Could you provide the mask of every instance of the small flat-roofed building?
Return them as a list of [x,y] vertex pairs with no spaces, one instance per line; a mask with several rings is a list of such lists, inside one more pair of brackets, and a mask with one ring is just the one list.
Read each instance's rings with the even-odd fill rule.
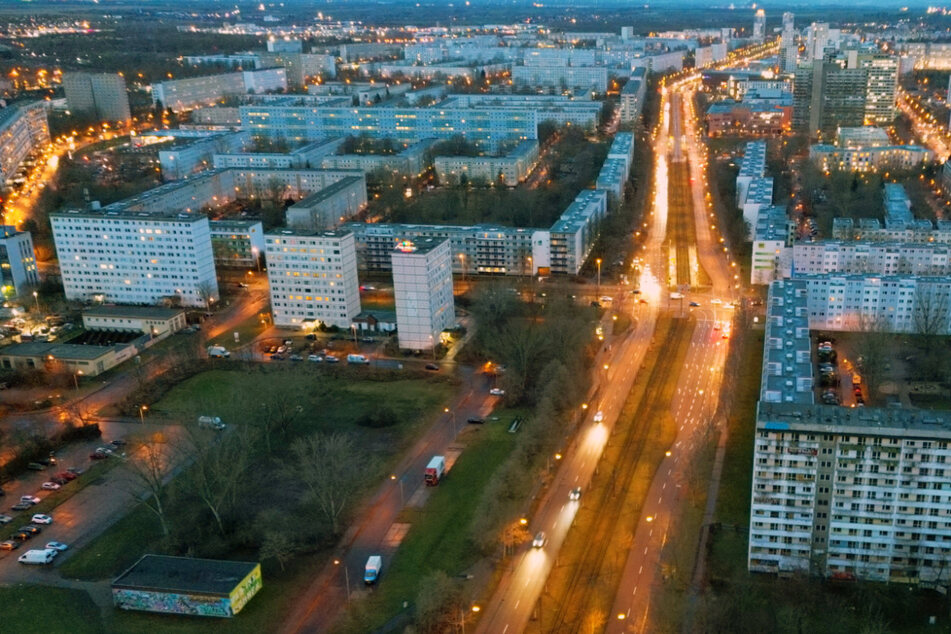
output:
[[82,314],[83,326],[88,330],[109,330],[137,332],[155,337],[159,337],[177,332],[186,326],[185,312],[180,309],[143,306],[99,306],[84,310]]
[[116,608],[173,614],[230,618],[237,614],[262,587],[261,567],[259,563],[177,557],[146,554],[112,582],[113,600]]
[[138,351],[135,345],[128,343],[120,343],[113,345],[82,345],[66,343],[62,344],[51,342],[28,342],[5,346],[0,351],[0,369],[25,371],[36,370],[50,372],[62,372],[89,377],[96,376],[116,366],[135,355]]

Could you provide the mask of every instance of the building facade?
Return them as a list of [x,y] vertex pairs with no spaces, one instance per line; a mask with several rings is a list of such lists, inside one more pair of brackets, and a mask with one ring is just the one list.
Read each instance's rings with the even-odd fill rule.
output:
[[347,329],[361,311],[360,304],[355,240],[352,231],[301,232],[283,231],[265,235],[267,268],[273,318],[275,326],[310,329],[322,324]]
[[219,299],[208,219],[199,215],[122,212],[93,212],[65,211],[50,216],[66,298],[81,301],[96,301],[120,304],[156,304],[167,302],[192,307],[206,307]]
[[455,321],[450,241],[446,239],[431,239],[414,242],[405,242],[400,244],[391,252],[392,268],[399,345],[401,349],[428,350],[439,344],[442,331],[452,327]]
[[223,268],[260,268],[261,260],[265,252],[265,245],[263,224],[259,221],[221,220],[213,220],[209,222],[211,242],[216,267]]
[[25,159],[37,148],[50,142],[46,103],[42,102],[31,102],[22,104],[16,104],[0,109],[0,176],[6,184],[13,178],[21,162]]
[[123,76],[119,74],[68,72],[63,74],[62,82],[68,106],[71,111],[78,113],[92,114],[102,121],[125,122],[131,120],[131,115],[126,84]]

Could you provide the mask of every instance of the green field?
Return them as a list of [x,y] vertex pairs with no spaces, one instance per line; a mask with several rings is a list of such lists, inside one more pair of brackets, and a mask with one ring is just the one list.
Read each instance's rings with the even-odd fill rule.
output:
[[97,634],[106,631],[102,626],[98,608],[85,591],[43,586],[17,584],[16,586],[0,587],[0,631],[24,634]]

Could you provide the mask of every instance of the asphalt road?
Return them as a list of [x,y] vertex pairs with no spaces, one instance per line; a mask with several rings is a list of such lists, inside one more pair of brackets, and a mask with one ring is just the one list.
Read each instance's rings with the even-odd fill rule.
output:
[[488,416],[497,399],[489,395],[490,380],[483,375],[470,373],[462,375],[463,384],[454,401],[448,406],[450,413],[441,415],[406,455],[389,479],[382,482],[370,500],[359,512],[338,546],[336,558],[328,562],[322,570],[316,571],[314,581],[297,602],[297,608],[288,617],[280,629],[283,633],[328,632],[348,602],[348,593],[363,587],[364,566],[369,555],[383,555],[383,578],[385,583],[386,566],[396,548],[386,545],[386,538],[400,511],[409,504],[419,505],[425,502],[427,489],[423,483],[423,471],[433,455],[446,455],[456,435],[470,416]]

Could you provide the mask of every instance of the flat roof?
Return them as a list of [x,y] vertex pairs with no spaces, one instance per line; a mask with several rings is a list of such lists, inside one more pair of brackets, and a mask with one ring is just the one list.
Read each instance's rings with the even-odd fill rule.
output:
[[399,244],[395,245],[393,252],[396,255],[424,255],[450,241],[450,239],[445,237],[427,237],[409,241],[412,245],[413,249],[400,248]]
[[98,307],[89,308],[82,311],[83,316],[98,317],[146,318],[159,319],[163,319],[167,320],[185,312],[181,309],[146,306],[96,306]]
[[146,554],[112,582],[112,588],[118,588],[165,592],[206,594],[227,596],[260,564],[256,562],[247,562],[180,557]]
[[25,342],[4,347],[0,352],[0,356],[35,357],[46,357],[51,356],[59,360],[95,360],[109,353],[114,350],[114,346],[80,345],[76,344],[48,342]]
[[304,198],[293,205],[295,207],[299,206],[305,207],[318,204],[335,196],[364,180],[364,176],[346,176],[340,180]]

